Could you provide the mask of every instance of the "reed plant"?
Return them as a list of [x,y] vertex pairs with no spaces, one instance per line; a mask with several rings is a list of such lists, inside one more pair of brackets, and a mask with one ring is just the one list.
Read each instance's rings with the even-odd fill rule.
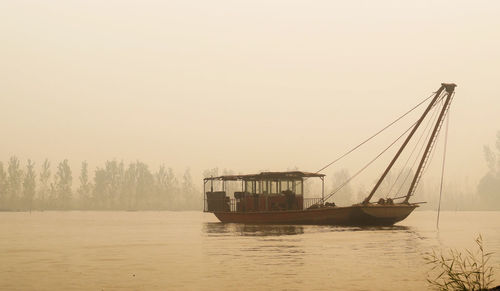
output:
[[488,263],[493,253],[486,253],[483,247],[483,240],[481,234],[474,240],[477,246],[477,250],[466,250],[464,254],[455,249],[451,249],[445,252],[441,251],[439,253],[434,250],[431,254],[424,257],[427,263],[432,266],[431,271],[428,275],[427,280],[433,289],[442,290],[487,290],[493,282],[493,268]]

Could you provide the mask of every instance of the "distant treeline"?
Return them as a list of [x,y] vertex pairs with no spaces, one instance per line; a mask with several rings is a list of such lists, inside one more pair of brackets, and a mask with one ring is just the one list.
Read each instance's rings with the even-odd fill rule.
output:
[[478,188],[478,193],[482,201],[484,201],[485,207],[487,209],[496,210],[500,209],[500,131],[498,131],[496,137],[497,137],[495,145],[496,151],[491,149],[489,146],[484,146],[484,151],[486,160],[488,167],[488,173],[479,181]]
[[87,162],[83,162],[77,177],[79,187],[73,187],[75,178],[67,160],[58,163],[54,170],[50,161],[46,160],[42,163],[39,172],[35,171],[35,163],[29,159],[25,166],[21,166],[19,159],[13,155],[6,164],[0,161],[0,210],[69,210],[73,209],[90,210],[164,210],[201,209],[203,204],[201,195],[194,185],[189,169],[185,171],[182,177],[178,178],[172,169],[162,166],[153,173],[145,163],[138,161],[126,165],[121,161],[106,161],[102,167],[98,167],[93,174],[91,180]]
[[[488,166],[488,172],[477,182],[473,181],[445,179],[441,207],[441,209],[450,210],[500,210],[500,130],[496,136],[496,141],[494,150],[488,146],[484,146],[485,159]],[[420,201],[428,202],[421,205],[420,209],[427,210],[436,210],[439,202],[440,181],[435,179],[427,179],[424,177],[420,184],[416,196],[411,199],[415,202]],[[359,203],[369,192],[369,188],[359,187],[357,193],[352,187],[348,186],[333,197],[335,202],[340,205],[349,205],[353,203]],[[329,175],[330,179],[333,183],[332,189],[335,189],[337,185],[342,184],[351,175],[345,170],[341,170]],[[391,171],[380,186],[378,193],[391,193],[390,189],[397,189],[391,186],[397,173]],[[414,174],[411,169],[404,169],[412,178]],[[407,195],[405,191],[401,192],[392,192],[399,194],[395,196]],[[410,180],[400,189],[408,189]]]
[[[72,209],[89,210],[201,210],[203,205],[202,195],[194,182],[188,169],[178,178],[172,169],[161,165],[157,171],[151,171],[147,164],[139,161],[126,165],[121,161],[107,161],[90,175],[87,162],[82,163],[76,179],[67,160],[58,163],[55,168],[47,159],[41,164],[39,172],[35,171],[35,164],[29,159],[23,167],[17,157],[13,156],[5,164],[0,161],[0,210],[68,210]],[[478,183],[470,187],[462,181],[447,181],[443,195],[442,209],[463,210],[500,210],[500,132],[499,130],[494,150],[487,146],[484,147],[485,157],[489,170]],[[369,188],[359,186],[357,190],[348,184],[331,199],[339,205],[349,205],[360,202],[367,196]],[[419,190],[418,199],[429,202],[420,208],[424,209],[437,209],[439,194],[439,181],[423,181]],[[345,168],[331,173],[326,192],[335,189],[351,176]],[[395,175],[390,172],[385,181],[379,188],[380,193],[397,194],[396,187],[391,186]],[[219,176],[219,168],[204,170],[203,177]],[[221,174],[235,174],[229,170],[223,170]],[[413,176],[411,169],[406,169],[408,175]],[[227,191],[232,192],[232,186],[228,186]],[[408,180],[402,189],[408,188]]]

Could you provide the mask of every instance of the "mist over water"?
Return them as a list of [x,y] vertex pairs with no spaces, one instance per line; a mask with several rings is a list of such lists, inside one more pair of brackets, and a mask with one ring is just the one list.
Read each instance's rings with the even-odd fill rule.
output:
[[407,219],[392,227],[370,227],[366,228],[325,226],[221,224],[212,215],[195,212],[73,212],[0,213],[0,252],[2,256],[0,267],[0,290],[116,290],[120,289],[157,290],[306,290],[342,289],[347,290],[422,290],[427,288],[425,279],[430,267],[424,263],[423,256],[434,250],[450,248],[473,249],[475,236],[482,234],[486,251],[495,253],[490,264],[496,267],[496,284],[500,279],[498,269],[500,265],[500,234],[498,230],[499,212],[442,212],[439,232],[435,229],[436,211],[413,212]]
[[[202,190],[194,179],[189,168],[181,174],[162,164],[157,170],[140,161],[128,163],[116,160],[108,160],[94,170],[89,169],[87,161],[82,162],[79,168],[73,169],[67,159],[56,164],[46,159],[39,166],[29,158],[25,164],[16,156],[11,156],[6,162],[0,161],[0,211],[67,210],[201,210],[203,205]],[[442,209],[461,210],[500,210],[500,133],[499,131],[495,147],[484,146],[484,162],[488,167],[488,171],[477,181],[459,181],[444,175],[442,202]],[[348,206],[360,202],[366,197],[378,178],[368,182],[358,179],[346,184],[354,175],[348,169],[335,166],[322,172],[328,173],[325,182],[325,194],[335,194],[330,200],[341,206]],[[414,175],[414,163],[412,168],[404,166],[394,167],[384,179],[373,199],[404,196]],[[424,171],[423,179],[412,198],[412,202],[427,202],[420,209],[437,209],[439,203],[440,179]],[[305,181],[305,196],[312,198],[321,197],[322,185],[313,179]],[[236,174],[235,170],[214,168],[203,170],[202,177],[213,177]],[[228,184],[230,195],[241,187],[240,183],[232,182]],[[379,169],[374,169],[378,175],[387,164],[379,163]],[[419,161],[420,156],[415,156],[414,162]],[[295,168],[287,170],[299,170]]]
[[[91,172],[108,160],[123,160],[126,164],[140,160],[155,170],[163,163],[181,173],[190,166],[195,180],[199,179],[203,170],[215,167],[246,173],[267,169],[277,171],[295,167],[307,171],[314,171],[381,127],[437,89],[441,82],[457,82],[457,94],[451,109],[449,152],[450,181],[471,180],[473,185],[488,171],[483,159],[482,145],[493,145],[500,122],[498,90],[494,85],[498,78],[500,42],[498,35],[500,4],[496,1],[395,2],[387,1],[322,2],[312,5],[307,1],[253,1],[208,3],[203,1],[129,1],[115,2],[49,0],[42,3],[6,0],[0,4],[1,33],[0,106],[4,110],[0,116],[1,131],[0,160],[5,161],[16,154],[23,163],[30,157],[39,167],[46,157],[54,164],[67,159],[75,173],[85,159]],[[354,172],[357,167],[354,161],[341,166]]]
[[[481,233],[496,272],[496,285],[500,284],[500,102],[497,85],[500,65],[500,0],[389,1],[370,1],[194,0],[181,1],[1,0],[0,13],[0,290],[249,290],[426,290],[424,256],[434,249],[474,247],[474,239]],[[377,228],[321,226],[220,224],[212,214],[203,213],[202,178],[223,175],[296,170],[314,172],[361,142],[437,90],[442,82],[457,84],[445,131],[441,132],[411,202],[426,202],[397,226]],[[424,108],[420,106],[376,139],[326,170],[325,191],[327,195],[347,180],[417,120]],[[425,123],[381,184],[372,201],[405,195],[419,159],[410,154],[421,150],[418,137],[433,129]],[[328,200],[342,206],[360,202],[367,196],[401,144],[400,140],[358,177]],[[305,181],[305,198],[321,197],[321,185]],[[440,231],[434,222],[444,176]],[[445,147],[447,152],[444,175],[441,166]],[[233,191],[242,185],[227,185]],[[437,116],[438,108],[428,115]]]

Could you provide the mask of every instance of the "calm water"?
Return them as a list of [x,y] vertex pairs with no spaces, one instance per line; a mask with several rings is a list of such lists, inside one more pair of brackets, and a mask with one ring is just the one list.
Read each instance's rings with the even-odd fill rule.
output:
[[415,290],[428,288],[425,281],[428,268],[421,257],[434,248],[471,248],[478,233],[482,234],[488,251],[496,252],[492,262],[497,267],[495,284],[500,284],[500,212],[442,212],[439,232],[435,227],[436,213],[423,211],[415,213],[395,227],[367,228],[316,226],[261,226],[218,223],[213,215],[196,212],[60,212],[0,213],[0,290],[130,290],[177,290],[181,289],[196,290],[252,289],[303,290],[347,289],[354,290],[392,290],[400,288]]

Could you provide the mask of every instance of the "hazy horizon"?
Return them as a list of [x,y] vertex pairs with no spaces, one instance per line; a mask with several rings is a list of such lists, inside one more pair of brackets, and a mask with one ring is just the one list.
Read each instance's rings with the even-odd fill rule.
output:
[[[457,285],[480,291],[498,285],[500,260],[500,100],[497,85],[500,75],[500,0],[395,1],[213,0],[104,0],[0,0],[0,168],[0,290],[278,290],[419,290]],[[386,126],[419,103],[422,104],[399,122],[345,158],[318,174],[298,173],[275,173],[235,178],[201,179],[229,174],[290,171],[316,172]],[[429,103],[432,107],[384,179],[380,177]],[[455,83],[454,95],[450,95],[452,86],[441,87],[443,83]],[[442,125],[438,136],[431,134]],[[444,156],[447,164],[441,176]]]
[[[437,89],[441,82],[453,82],[458,85],[451,112],[447,166],[448,179],[477,181],[488,171],[483,156],[483,144],[493,145],[500,126],[500,100],[494,86],[500,65],[499,3],[494,1],[467,2],[461,1],[402,3],[395,1],[318,2],[292,1],[205,2],[201,1],[142,2],[126,1],[3,1],[0,5],[0,33],[2,37],[0,79],[1,130],[4,137],[0,146],[0,160],[6,161],[14,154],[24,162],[28,158],[35,160],[38,168],[45,158],[54,161],[68,159],[75,170],[84,159],[95,169],[106,160],[143,161],[155,168],[164,163],[180,172],[189,167],[196,179],[206,169],[215,167],[243,172],[297,168],[307,171],[315,171],[392,120]],[[338,165],[353,172],[359,168],[359,162],[377,154],[375,148],[358,160]]]

